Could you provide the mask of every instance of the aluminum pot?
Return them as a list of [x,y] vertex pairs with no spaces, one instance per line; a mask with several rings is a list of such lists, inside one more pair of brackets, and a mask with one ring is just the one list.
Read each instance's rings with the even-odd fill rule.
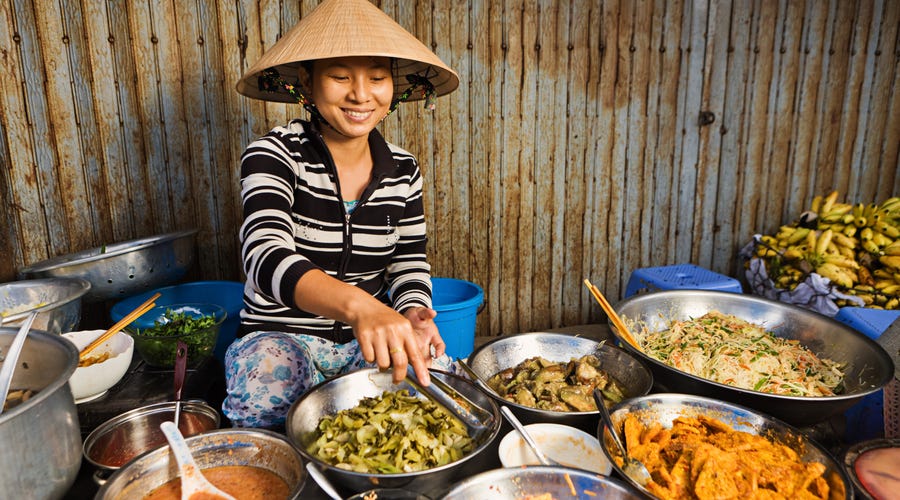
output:
[[[597,356],[601,363],[600,368],[621,384],[627,398],[647,394],[653,386],[653,376],[646,364],[630,353],[611,344],[580,336],[562,333],[534,332],[500,337],[486,343],[475,350],[468,358],[468,364],[481,379],[486,381],[500,371],[511,368],[532,357],[539,356],[553,362],[567,362],[574,358],[590,354]],[[523,424],[538,423],[555,423],[573,426],[591,434],[595,432],[600,418],[598,410],[584,412],[562,412],[538,409],[506,400],[492,390],[489,395],[500,404],[508,406]]]
[[[223,466],[254,466],[273,472],[287,483],[289,490],[288,498],[298,498],[306,479],[306,472],[299,453],[284,436],[271,431],[258,429],[219,429],[187,438],[186,442],[196,462],[201,469]],[[180,476],[179,468],[168,444],[138,457],[117,471],[97,492],[95,500],[127,498],[141,498],[160,486]]]
[[[85,438],[83,449],[84,458],[97,469],[94,474],[94,481],[101,485],[115,472],[139,455],[166,445],[167,441],[159,426],[164,421],[174,420],[176,402],[163,402],[140,407],[121,414],[108,420],[96,428]],[[197,400],[181,401],[181,416],[179,420],[179,430],[186,437],[217,429],[220,422],[219,414],[215,409],[203,401]]]
[[[29,389],[37,392],[30,399],[0,414],[0,478],[0,486],[4,498],[61,498],[75,481],[81,464],[81,436],[76,407],[68,382],[78,364],[78,351],[72,343],[60,336],[32,329],[25,341],[11,385],[11,389]],[[18,329],[0,328],[0,353],[6,353]]]
[[501,419],[498,406],[469,380],[444,372],[430,370],[431,378],[440,378],[471,401],[490,412],[493,418],[489,425],[489,430],[474,450],[460,459],[438,467],[415,472],[386,474],[364,473],[346,470],[327,463],[307,452],[306,447],[315,437],[315,432],[322,417],[335,414],[339,411],[357,406],[362,398],[380,396],[385,391],[407,389],[414,394],[414,389],[404,381],[399,384],[392,384],[392,374],[388,371],[380,371],[376,368],[366,368],[335,377],[325,381],[312,388],[293,404],[287,416],[286,426],[288,437],[305,459],[314,463],[341,493],[349,495],[377,488],[396,488],[427,494],[440,490],[456,479],[482,471],[495,463],[492,456],[496,449],[494,442],[500,430]]
[[[894,370],[892,359],[879,344],[851,327],[825,316],[804,308],[751,295],[701,290],[673,290],[636,295],[617,304],[615,309],[633,333],[643,331],[654,332],[667,329],[671,321],[699,317],[713,310],[736,316],[746,321],[763,326],[778,337],[796,340],[818,356],[828,358],[843,364],[844,390],[835,396],[809,397],[770,394],[711,381],[672,367],[623,342],[624,347],[649,365],[656,381],[668,391],[709,397],[743,405],[769,414],[795,426],[810,426],[824,421],[844,411],[868,395],[878,391],[893,378]],[[612,332],[619,335],[614,326]]]

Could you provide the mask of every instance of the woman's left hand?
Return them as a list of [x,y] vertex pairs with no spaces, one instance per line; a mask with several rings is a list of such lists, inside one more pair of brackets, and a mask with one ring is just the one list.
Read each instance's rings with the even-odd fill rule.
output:
[[[416,339],[423,357],[430,367],[432,356],[439,357],[445,353],[446,346],[440,335],[434,320],[437,314],[433,309],[419,306],[414,306],[405,310],[403,314],[410,322],[416,335]],[[435,349],[432,355],[432,347]]]

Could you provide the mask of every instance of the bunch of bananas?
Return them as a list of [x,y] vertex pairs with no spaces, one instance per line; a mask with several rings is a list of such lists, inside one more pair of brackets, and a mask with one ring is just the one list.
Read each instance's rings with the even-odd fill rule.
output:
[[[791,290],[804,280],[808,274],[814,272],[827,279],[841,292],[861,298],[867,307],[885,309],[900,309],[900,197],[893,197],[880,204],[850,204],[837,202],[838,192],[834,191],[826,196],[815,196],[808,211],[804,212],[797,221],[780,227],[775,236],[763,235],[755,255],[765,260],[767,270],[778,288]],[[837,301],[838,306],[852,305],[846,301]]]

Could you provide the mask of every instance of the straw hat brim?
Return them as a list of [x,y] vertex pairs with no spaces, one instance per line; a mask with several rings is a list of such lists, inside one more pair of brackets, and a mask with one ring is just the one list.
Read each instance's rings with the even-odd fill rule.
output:
[[[235,86],[238,92],[248,97],[275,102],[296,102],[295,98],[285,92],[273,92],[260,89],[258,79],[266,69],[273,68],[287,81],[293,83],[296,79],[302,62],[320,59],[354,56],[372,56],[392,58],[393,80],[395,97],[411,86],[406,77],[412,73],[428,77],[434,87],[437,97],[451,92],[459,86],[459,76],[420,41],[368,0],[325,0],[282,37],[245,73]],[[422,92],[416,92],[406,100],[414,100],[423,98]]]

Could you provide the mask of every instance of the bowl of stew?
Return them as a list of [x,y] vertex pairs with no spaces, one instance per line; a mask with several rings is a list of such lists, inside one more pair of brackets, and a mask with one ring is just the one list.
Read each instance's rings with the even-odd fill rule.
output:
[[[307,477],[300,454],[283,435],[263,429],[234,429],[216,430],[186,438],[186,442],[194,459],[206,478],[219,488],[235,497],[245,499],[278,500],[298,498]],[[180,500],[180,484],[179,469],[167,444],[135,459],[112,475],[96,494],[96,499],[132,498],[146,500]]]

